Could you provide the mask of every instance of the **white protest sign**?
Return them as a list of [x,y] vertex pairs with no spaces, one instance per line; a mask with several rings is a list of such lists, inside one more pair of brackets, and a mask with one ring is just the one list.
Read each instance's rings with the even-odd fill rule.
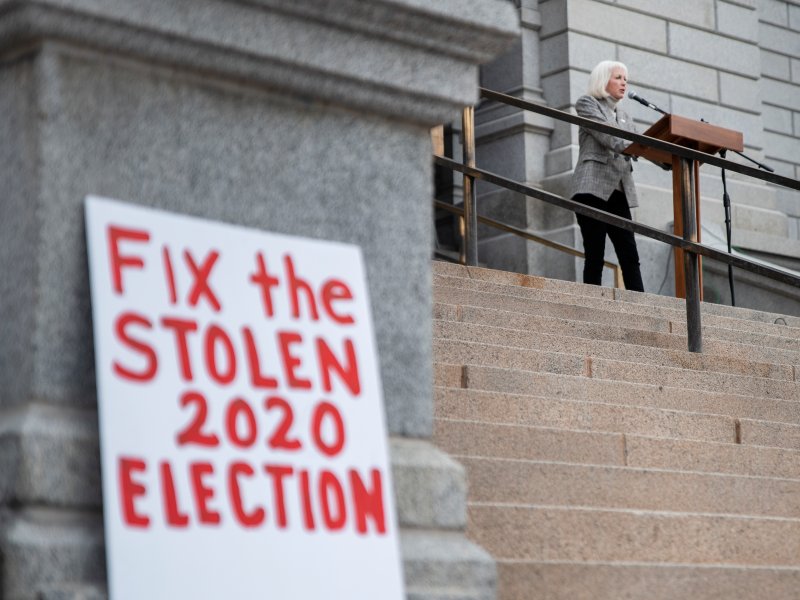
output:
[[404,597],[380,382],[362,256],[355,246],[268,233],[135,206],[90,196],[85,202],[93,311],[110,599],[114,600],[203,599],[399,599]]

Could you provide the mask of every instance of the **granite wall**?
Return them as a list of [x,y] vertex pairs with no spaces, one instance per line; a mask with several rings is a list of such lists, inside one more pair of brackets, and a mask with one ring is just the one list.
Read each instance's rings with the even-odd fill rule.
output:
[[465,539],[465,486],[463,469],[428,443],[432,425],[431,293],[430,278],[432,172],[429,129],[477,100],[477,65],[494,57],[518,36],[518,16],[510,5],[498,0],[386,1],[261,0],[252,3],[227,0],[0,0],[0,266],[0,523],[0,596],[10,600],[103,597],[105,578],[90,307],[82,205],[85,195],[93,194],[270,231],[359,244],[364,253],[379,351],[409,598],[441,598],[445,589],[465,598],[491,598],[494,593],[494,566],[489,556]]

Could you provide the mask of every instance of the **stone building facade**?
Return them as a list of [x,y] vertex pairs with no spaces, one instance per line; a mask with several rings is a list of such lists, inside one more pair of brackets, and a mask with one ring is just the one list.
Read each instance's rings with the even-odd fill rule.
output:
[[[666,3],[653,0],[518,0],[523,35],[514,49],[482,70],[484,86],[569,112],[585,90],[591,68],[602,59],[622,60],[630,69],[630,88],[668,112],[743,131],[746,154],[773,167],[778,174],[800,178],[800,4],[792,0],[677,0]],[[577,157],[577,127],[490,104],[477,111],[478,166],[566,196],[570,174]],[[760,181],[729,173],[727,179],[733,206],[733,247],[744,253],[796,270],[800,269],[800,193],[764,184]],[[552,277],[581,280],[581,260],[499,233],[483,229],[480,259],[490,265]],[[580,234],[570,213],[483,186],[479,206],[500,219],[527,228],[559,242],[581,248]],[[671,175],[641,160],[634,169],[642,204],[633,217],[650,226],[672,231]],[[800,311],[797,290],[738,273],[736,295],[737,305],[796,314]],[[725,248],[721,176],[718,168],[701,168],[703,240],[707,243]],[[646,291],[673,294],[674,280],[671,253],[663,243],[639,240]],[[727,303],[729,296],[725,267],[705,261],[705,299]],[[625,108],[634,118],[641,133],[661,115],[628,99]],[[731,153],[728,158],[754,166]],[[615,259],[610,247],[606,259]],[[610,271],[605,282],[612,284]]]
[[[493,598],[495,569],[487,554],[465,539],[465,483],[462,469],[429,442],[433,421],[430,292],[431,186],[429,127],[454,119],[461,107],[477,102],[478,65],[505,54],[482,70],[482,85],[567,110],[583,92],[589,70],[601,58],[618,58],[630,66],[632,87],[665,109],[744,131],[747,152],[789,176],[800,177],[800,4],[792,0],[517,0],[516,7],[504,0],[253,0],[0,0],[0,266],[0,597],[10,600],[73,600],[104,597],[104,566],[91,325],[82,202],[89,193],[271,231],[357,243],[364,251],[379,350],[409,599]],[[548,119],[486,104],[479,110],[479,166],[563,194],[577,153],[577,131]],[[795,268],[800,260],[800,202],[797,195],[731,175],[736,247]],[[574,280],[581,266],[574,260],[485,230],[480,256],[491,265]],[[572,215],[481,187],[482,208],[573,246],[581,245]],[[669,178],[644,164],[635,174],[643,196],[637,219],[665,229],[671,220]],[[642,242],[647,289],[671,292],[668,250]],[[702,170],[707,240],[721,221],[720,178],[712,169]],[[753,306],[792,313],[793,291],[752,286]],[[646,108],[630,106],[641,130],[656,119]]]

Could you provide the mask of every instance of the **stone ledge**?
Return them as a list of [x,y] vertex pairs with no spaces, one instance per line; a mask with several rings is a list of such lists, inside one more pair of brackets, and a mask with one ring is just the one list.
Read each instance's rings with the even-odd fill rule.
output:
[[498,34],[505,30],[515,29],[518,19],[508,1],[444,0],[379,0],[366,3],[359,0],[296,0],[292,3],[281,0],[256,0],[259,5],[270,6],[290,14],[318,19],[350,29],[371,31],[375,36],[399,40],[412,45],[431,48],[437,52],[479,62],[489,61],[506,48],[506,44]]
[[108,596],[105,586],[99,585],[73,584],[65,584],[44,587],[40,591],[37,600],[107,600]]
[[365,4],[347,0],[348,5],[359,6],[354,18],[345,20],[343,7],[324,0],[267,0],[246,4],[220,0],[184,0],[167,3],[151,0],[132,3],[121,0],[32,0],[0,3],[0,52],[29,51],[44,39],[57,39],[106,52],[268,87],[310,100],[342,104],[429,125],[450,120],[458,109],[477,100],[477,63],[488,61],[519,35],[519,17],[511,3],[494,0],[447,0],[432,7],[420,0],[395,0]]
[[392,438],[390,451],[399,523],[401,527],[426,527],[450,529],[463,529],[466,525],[466,480],[463,467],[428,441],[397,438]]
[[[97,425],[95,412],[63,409],[41,405],[31,405],[23,409],[9,412],[3,416],[3,424],[0,428],[0,448],[3,467],[0,471],[0,501],[9,501],[81,508],[98,508],[102,502]],[[427,441],[393,437],[391,441],[392,463],[400,524],[404,526],[461,529],[466,525],[466,486],[463,467]]]
[[101,517],[94,514],[36,509],[6,515],[4,526],[0,533],[0,549],[3,559],[2,597],[17,600],[40,600],[40,590],[48,599],[47,590],[66,581],[76,584],[102,584],[105,580],[105,564]]
[[101,492],[97,416],[95,412],[32,404],[20,409],[1,412],[0,439],[0,455],[4,466],[0,473],[0,502],[8,501],[80,508],[99,508],[102,503]]
[[539,9],[522,6],[521,9],[521,22],[523,27],[536,31],[542,28],[542,16]]
[[733,245],[741,249],[745,252],[752,252],[770,254],[777,256],[783,256],[794,259],[800,256],[800,241],[783,237],[755,231],[740,229],[736,229],[734,233]]
[[476,142],[485,143],[498,139],[511,136],[521,132],[549,135],[554,128],[554,119],[526,111],[521,110],[512,114],[501,116],[476,125],[475,130]]
[[[771,300],[767,305],[762,298],[758,303],[760,312],[774,315],[774,322],[786,323],[790,326],[796,326],[800,314],[797,310],[800,302],[800,294],[797,287],[784,283],[776,281],[739,269],[735,269],[736,294],[737,304],[743,307],[751,308],[752,299],[748,300],[745,293],[749,287],[759,290],[759,294],[766,293]],[[703,264],[704,272],[719,277],[719,286],[727,292],[728,288],[727,266],[711,259],[704,259]],[[758,252],[750,250],[751,258],[758,257]],[[768,256],[777,265],[776,256]]]
[[465,538],[462,534],[423,530],[401,530],[401,546],[405,571],[406,593],[408,600],[433,600],[458,598],[462,600],[491,600],[495,599],[496,569],[494,560],[483,550]]

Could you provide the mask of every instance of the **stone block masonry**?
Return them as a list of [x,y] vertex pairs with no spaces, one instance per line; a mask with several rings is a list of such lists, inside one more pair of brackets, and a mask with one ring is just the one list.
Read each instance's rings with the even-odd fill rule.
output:
[[[795,2],[784,0],[677,0],[667,4],[653,0],[539,0],[536,4],[541,14],[540,57],[543,97],[549,106],[568,111],[585,90],[590,70],[601,59],[615,59],[626,63],[630,70],[630,87],[669,112],[706,121],[743,132],[747,154],[772,166],[777,172],[790,177],[800,177],[800,109],[797,105],[800,67],[800,10]],[[528,160],[543,162],[544,180],[533,183],[557,194],[568,188],[578,143],[575,128],[556,122],[550,138],[550,152],[544,157],[530,153]],[[661,191],[671,193],[671,180],[663,173],[654,173],[640,161],[635,180],[650,187],[642,190],[640,213],[647,218],[646,224],[659,228],[671,228],[671,211],[662,211]],[[800,213],[800,194],[747,179],[759,192],[731,195],[734,204],[779,205],[790,222]],[[748,230],[733,231],[745,251],[766,257],[767,249],[783,248],[780,259],[800,267],[800,261],[793,251],[794,227],[767,237],[752,236]],[[658,273],[644,285],[658,289],[663,273],[673,268],[666,261],[667,253],[661,253],[643,242],[642,262]],[[659,118],[656,113],[635,103],[623,101],[642,132]],[[560,235],[563,224],[551,229],[532,212],[528,228],[552,237]],[[554,275],[547,260],[531,265],[528,273]],[[713,170],[713,185],[704,184],[703,193],[720,187],[719,170]],[[580,280],[580,273],[565,268],[558,277]],[[716,213],[704,218],[720,221]],[[782,310],[790,312],[791,299]]]
[[[765,149],[765,157],[772,158],[779,173],[796,178],[800,177],[800,131],[796,129],[789,131],[779,125],[790,115],[795,121],[800,113],[800,107],[797,100],[800,95],[800,79],[796,65],[800,59],[800,12],[793,2],[782,0],[766,0],[758,4],[759,30],[759,42],[762,52],[762,97],[765,115],[769,115],[769,119],[765,119],[765,129],[769,131],[768,145]],[[780,112],[784,115],[777,125],[775,118]]]

